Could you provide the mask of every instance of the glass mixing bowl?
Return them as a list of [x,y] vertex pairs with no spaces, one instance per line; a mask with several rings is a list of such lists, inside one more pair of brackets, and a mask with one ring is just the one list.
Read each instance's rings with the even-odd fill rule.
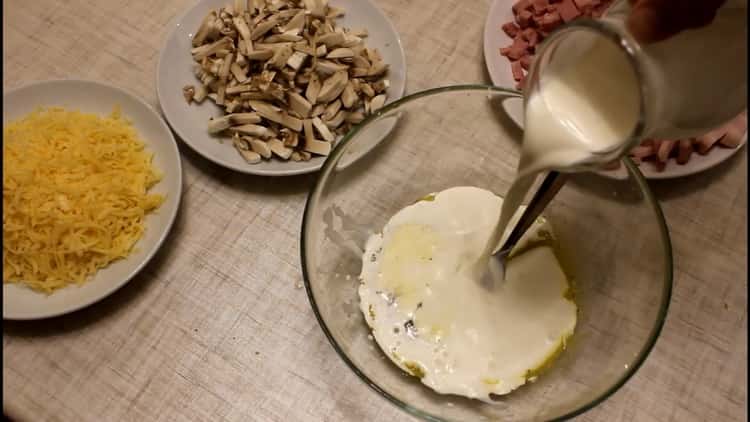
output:
[[670,241],[663,215],[640,172],[628,158],[622,160],[629,177],[625,180],[610,179],[593,173],[574,174],[544,212],[559,239],[562,265],[572,277],[579,313],[577,326],[565,352],[535,380],[490,404],[457,396],[437,394],[395,366],[374,342],[359,309],[357,289],[364,244],[370,233],[379,232],[394,213],[424,196],[454,186],[477,186],[504,196],[515,174],[519,156],[521,130],[504,110],[518,107],[520,92],[495,87],[471,85],[439,88],[409,95],[381,109],[348,134],[331,152],[307,201],[302,228],[301,253],[305,284],[316,318],[338,354],[361,379],[381,395],[410,414],[427,420],[442,421],[493,420],[516,421],[565,419],[581,413],[603,401],[627,381],[641,365],[655,343],[666,316],[672,286],[672,261]]

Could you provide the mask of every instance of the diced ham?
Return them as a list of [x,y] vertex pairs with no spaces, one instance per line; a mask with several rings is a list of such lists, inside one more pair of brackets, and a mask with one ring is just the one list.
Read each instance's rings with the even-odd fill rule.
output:
[[519,33],[514,40],[513,45],[509,46],[507,50],[501,48],[501,54],[507,57],[512,61],[519,60],[523,56],[527,54],[528,42],[525,41]]
[[501,27],[505,34],[512,38],[514,38],[520,30],[520,28],[513,22],[508,22],[504,24]]
[[725,127],[720,127],[709,132],[697,138],[694,146],[696,151],[700,154],[703,155],[707,154],[711,147],[719,141],[726,133]]
[[520,61],[516,60],[517,61],[512,61],[511,64],[512,74],[515,81],[520,81],[524,78],[524,74]]
[[600,1],[597,0],[598,5],[597,3],[593,8],[591,13],[593,18],[597,18],[601,17],[609,6],[612,0]]
[[530,67],[533,56],[529,55],[528,55],[521,57],[520,60],[519,59],[522,68],[528,71]]
[[723,147],[735,148],[739,146],[743,137],[747,131],[747,113],[743,112],[723,127],[726,127],[726,134],[719,142]]
[[532,3],[532,10],[535,15],[541,15],[545,13],[548,5],[548,1],[546,0],[533,0]]
[[540,28],[546,31],[551,32],[557,27],[562,24],[562,20],[561,15],[557,12],[549,12],[542,16],[539,23]]
[[538,45],[539,36],[537,32],[534,28],[527,28],[521,31],[521,33],[523,38],[528,42],[530,48],[531,47],[535,47],[537,43]]
[[658,161],[665,163],[668,161],[670,153],[671,153],[675,145],[676,141],[672,140],[663,140],[660,144],[658,149],[656,153]]
[[512,10],[514,14],[518,15],[522,11],[530,9],[532,6],[532,1],[530,0],[519,0],[512,6]]
[[556,5],[557,11],[564,22],[566,23],[580,16],[581,14],[573,1],[574,0],[563,0],[558,4]]
[[654,153],[653,147],[650,145],[641,145],[633,148],[630,152],[631,157],[642,159],[649,156]]
[[605,164],[604,163],[603,169],[606,170],[616,170],[620,168],[621,164],[620,160],[618,159]]
[[681,165],[687,163],[693,151],[693,139],[684,139],[680,140],[678,144],[676,162]]
[[590,14],[590,13],[595,5],[594,4],[594,0],[574,0],[574,2],[578,10],[583,14]]
[[516,87],[516,89],[520,90],[524,90],[523,89],[525,85],[525,82],[526,76],[524,76],[521,80],[517,82]]
[[520,28],[525,28],[530,27],[532,23],[534,18],[534,15],[530,12],[526,10],[524,10],[517,15],[517,21]]
[[655,160],[650,162],[654,165],[656,173],[657,172],[663,172],[666,166],[666,162],[661,162],[657,160]]

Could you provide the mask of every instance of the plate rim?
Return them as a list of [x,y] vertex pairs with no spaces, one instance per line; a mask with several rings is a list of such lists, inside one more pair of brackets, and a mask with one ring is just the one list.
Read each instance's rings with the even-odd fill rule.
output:
[[[668,160],[664,171],[658,172],[638,164],[638,168],[647,180],[658,180],[675,179],[695,175],[716,167],[738,153],[746,143],[749,131],[746,131],[739,145],[726,153],[722,157],[711,159],[712,151],[717,147],[712,148],[706,155],[701,155],[698,163],[693,165],[694,168],[687,169],[683,166],[688,164],[678,166],[672,159]],[[513,0],[493,0],[488,10],[483,29],[483,51],[485,68],[493,85],[503,87],[498,82],[506,83],[510,81],[498,81],[499,76],[492,72],[490,64],[492,53],[489,49],[488,41],[492,35],[493,27],[491,23],[499,18],[498,11],[502,4],[508,3],[508,11],[513,3]],[[621,168],[616,170],[598,171],[597,174],[611,179],[620,180],[625,177],[624,170]],[[496,28],[500,34],[504,35],[500,28]],[[506,60],[498,53],[497,57]],[[691,160],[696,158],[695,153]]]
[[[191,142],[189,137],[184,136],[178,125],[173,124],[163,106],[162,97],[166,98],[166,94],[162,94],[160,79],[162,65],[167,47],[171,39],[175,36],[186,16],[199,6],[212,0],[197,0],[183,12],[173,18],[169,23],[170,30],[162,41],[158,59],[156,64],[155,81],[158,105],[167,124],[177,135],[182,142],[203,158],[217,165],[240,173],[261,176],[277,177],[294,176],[319,172],[328,156],[312,158],[318,162],[309,166],[293,169],[266,170],[258,169],[249,164],[241,167],[209,155]],[[373,0],[358,0],[358,2],[367,2],[374,8],[387,25],[390,31],[394,34],[400,58],[403,64],[403,76],[404,82],[402,87],[395,97],[389,99],[387,103],[402,98],[406,92],[407,72],[407,63],[402,40],[393,23],[378,5]]]
[[169,134],[165,140],[174,154],[177,170],[177,180],[178,188],[175,198],[175,206],[168,216],[168,220],[157,240],[154,247],[144,257],[127,275],[90,299],[79,302],[60,310],[48,312],[41,311],[28,315],[9,314],[5,306],[3,309],[3,320],[16,321],[26,321],[39,320],[57,317],[81,310],[98,302],[110,296],[130,282],[153,258],[163,246],[166,239],[172,230],[181,206],[183,190],[183,172],[182,159],[177,142],[169,127],[159,113],[149,104],[139,96],[127,89],[104,81],[74,78],[60,78],[37,80],[24,83],[3,92],[3,101],[12,94],[16,94],[21,91],[43,85],[66,84],[71,83],[97,85],[106,89],[117,91],[135,101],[156,118],[162,130]]

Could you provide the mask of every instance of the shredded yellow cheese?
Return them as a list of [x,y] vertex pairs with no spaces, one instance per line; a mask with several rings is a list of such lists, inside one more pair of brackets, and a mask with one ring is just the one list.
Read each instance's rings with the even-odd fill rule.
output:
[[152,154],[148,152],[130,122],[122,118],[118,107],[107,117],[56,108],[41,108],[19,120],[6,125],[3,131],[3,283],[22,283],[36,290],[49,293],[73,283],[79,284],[113,261],[127,256],[144,232],[144,215],[160,206],[164,199],[162,195],[147,193],[161,178],[161,173],[152,166]]

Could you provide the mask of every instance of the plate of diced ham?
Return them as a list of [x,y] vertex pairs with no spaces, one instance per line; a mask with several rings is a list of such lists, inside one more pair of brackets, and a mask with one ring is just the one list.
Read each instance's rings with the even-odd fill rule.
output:
[[[491,5],[484,27],[484,55],[487,68],[492,83],[497,86],[522,90],[527,72],[536,52],[536,48],[551,32],[574,19],[583,18],[600,18],[613,0],[495,0]],[[747,113],[743,112],[733,120],[697,138],[678,140],[646,139],[629,153],[630,158],[637,163],[644,176],[650,179],[662,179],[686,176],[706,170],[726,160],[740,149],[747,141]],[[521,101],[506,104],[506,109],[516,123],[523,127],[523,109]],[[617,161],[607,170],[599,173],[606,176],[620,179],[627,177],[627,172]]]

